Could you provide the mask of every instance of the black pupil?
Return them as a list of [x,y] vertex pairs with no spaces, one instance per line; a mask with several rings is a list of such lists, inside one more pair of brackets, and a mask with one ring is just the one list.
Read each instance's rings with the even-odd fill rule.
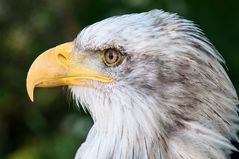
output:
[[113,51],[109,51],[108,57],[110,60],[114,59],[114,52]]

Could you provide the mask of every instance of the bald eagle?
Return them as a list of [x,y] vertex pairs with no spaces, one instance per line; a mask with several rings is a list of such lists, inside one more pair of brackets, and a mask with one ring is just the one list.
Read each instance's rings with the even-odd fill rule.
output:
[[229,140],[237,141],[238,119],[237,110],[238,98],[235,90],[228,76],[223,67],[224,59],[194,23],[177,15],[159,10],[152,10],[148,12],[111,17],[101,21],[87,27],[80,32],[74,41],[62,44],[46,51],[35,60],[29,70],[26,83],[28,94],[33,102],[34,87],[51,87],[67,85],[75,101],[91,114],[94,122],[85,142],[81,145],[76,154],[75,159],[187,159],[221,159],[230,158],[231,151],[236,149]]

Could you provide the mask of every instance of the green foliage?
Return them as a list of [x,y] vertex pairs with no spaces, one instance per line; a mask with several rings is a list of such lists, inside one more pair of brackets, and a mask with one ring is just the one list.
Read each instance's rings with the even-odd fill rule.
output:
[[172,12],[176,12],[180,15],[192,20],[199,24],[211,41],[226,59],[229,70],[229,74],[237,90],[239,89],[239,63],[238,45],[239,29],[239,1],[207,0],[194,1],[186,0],[121,0],[116,2],[112,0],[99,0],[95,1],[91,0],[73,0],[69,1],[63,0],[54,1],[44,0],[18,0],[0,0],[0,7],[0,81],[1,85],[0,90],[0,158],[7,159],[65,159],[73,157],[79,145],[83,142],[88,131],[92,123],[90,117],[80,110],[72,103],[68,104],[66,96],[61,89],[57,88],[41,90],[36,91],[35,103],[31,103],[26,93],[25,84],[26,75],[30,65],[37,56],[46,49],[67,41],[71,41],[78,33],[82,29],[86,26],[97,21],[113,15],[118,15],[127,13],[147,11],[156,8],[160,8]]

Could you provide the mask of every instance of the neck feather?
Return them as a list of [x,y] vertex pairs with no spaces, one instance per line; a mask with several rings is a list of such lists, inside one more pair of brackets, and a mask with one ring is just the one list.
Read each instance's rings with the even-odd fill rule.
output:
[[[89,111],[94,121],[94,124],[89,133],[85,143],[81,146],[77,153],[78,158],[114,158],[118,159],[123,158],[140,158],[144,159],[149,158],[158,158],[158,156],[164,156],[167,146],[165,139],[165,133],[159,128],[163,127],[160,121],[161,116],[156,113],[155,109],[159,109],[157,108],[155,99],[148,97],[147,100],[140,100],[147,98],[138,97],[140,96],[135,94],[133,102],[131,98],[125,99],[127,92],[124,97],[117,96],[122,93],[115,92],[116,96],[111,95],[111,99],[105,97],[108,95],[106,94],[102,96],[97,96],[92,103],[88,103],[86,107]],[[112,103],[112,101],[122,101],[119,103]],[[119,98],[124,98],[122,100]]]
[[[200,120],[190,120],[186,118],[182,118],[181,114],[167,112],[171,106],[176,109],[177,105],[165,105],[166,102],[151,96],[146,97],[135,90],[126,92],[121,98],[121,92],[114,92],[109,95],[108,93],[102,94],[98,93],[94,90],[87,89],[82,91],[82,88],[81,91],[74,90],[74,93],[82,98],[76,99],[81,103],[89,102],[84,107],[89,111],[94,121],[94,124],[90,131],[86,140],[81,146],[77,152],[76,159],[97,158],[110,158],[119,159],[123,158],[130,159],[134,158],[141,159],[170,159],[193,158],[193,156],[199,156],[198,159],[217,158],[226,158],[231,151],[236,149],[230,144],[230,139],[225,137],[216,129],[209,126],[210,123],[201,122]],[[90,94],[96,98],[93,99],[87,95]],[[131,93],[135,91],[135,95]]]

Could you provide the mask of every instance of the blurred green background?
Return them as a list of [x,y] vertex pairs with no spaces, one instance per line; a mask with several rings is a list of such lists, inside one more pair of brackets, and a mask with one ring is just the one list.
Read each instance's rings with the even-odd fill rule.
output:
[[55,1],[51,0],[0,0],[0,85],[0,158],[7,159],[68,159],[73,158],[78,147],[83,142],[92,123],[91,118],[80,109],[77,108],[67,97],[67,93],[64,88],[38,89],[35,94],[36,98],[34,103],[31,102],[26,93],[25,84],[26,75],[31,64],[36,57],[45,50],[58,44],[73,40],[81,29],[90,24],[110,16],[128,13],[146,11],[157,8],[176,13],[199,24],[208,37],[227,61],[228,73],[238,92],[239,88],[239,55],[238,51],[239,47],[239,0],[202,0],[198,1],[194,0],[121,0],[117,1],[111,0],[59,0]]

